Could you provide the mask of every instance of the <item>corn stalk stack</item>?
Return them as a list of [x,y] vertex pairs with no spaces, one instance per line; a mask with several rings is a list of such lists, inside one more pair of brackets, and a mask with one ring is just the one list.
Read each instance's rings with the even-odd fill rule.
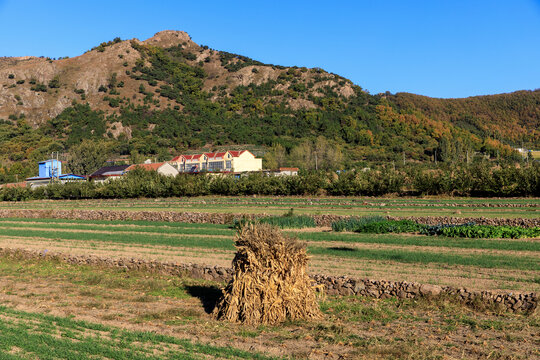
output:
[[276,324],[286,320],[309,319],[322,317],[316,297],[315,287],[306,272],[308,259],[305,244],[295,239],[284,236],[277,228],[264,224],[250,224],[241,228],[236,235],[235,242],[237,252],[233,261],[234,274],[232,279],[223,290],[223,295],[214,311],[214,315],[219,319],[253,325],[260,324]]

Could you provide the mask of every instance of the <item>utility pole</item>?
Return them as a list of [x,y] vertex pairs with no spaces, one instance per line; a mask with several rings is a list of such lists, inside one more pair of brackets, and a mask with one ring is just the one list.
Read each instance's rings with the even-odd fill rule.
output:
[[469,164],[469,152],[467,149],[466,154],[466,163]]
[[315,162],[316,170],[318,170],[318,159],[317,152],[315,152]]

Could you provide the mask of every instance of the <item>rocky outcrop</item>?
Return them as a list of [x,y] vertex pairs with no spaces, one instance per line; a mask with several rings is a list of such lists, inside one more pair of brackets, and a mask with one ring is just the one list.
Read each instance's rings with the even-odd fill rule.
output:
[[[436,285],[402,281],[398,282],[381,280],[361,279],[352,278],[345,276],[310,275],[315,284],[321,286],[328,295],[349,296],[363,296],[383,299],[393,297],[404,299],[426,298],[431,299],[444,298],[466,304],[475,308],[486,308],[512,312],[529,313],[536,311],[538,304],[538,297],[536,293],[511,293],[499,294],[486,291],[474,291],[463,288],[443,287]],[[128,271],[147,271],[179,276],[185,276],[219,282],[227,282],[232,278],[233,272],[232,268],[194,264],[186,264],[137,259],[117,259],[102,257],[82,255],[77,256],[43,251],[33,251],[20,249],[0,248],[0,256],[28,259],[43,259],[54,260],[76,265],[85,265],[124,269]]]

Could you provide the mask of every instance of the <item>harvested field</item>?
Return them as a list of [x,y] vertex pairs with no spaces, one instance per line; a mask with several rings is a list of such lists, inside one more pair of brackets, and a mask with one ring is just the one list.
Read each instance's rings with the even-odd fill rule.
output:
[[[383,235],[324,232],[306,229],[300,232],[294,231],[289,232],[308,243],[308,253],[312,258],[310,269],[311,273],[319,273],[396,281],[413,281],[443,285],[468,287],[475,290],[512,291],[539,291],[540,287],[538,255],[540,251],[540,239],[461,239],[415,235],[387,234]],[[129,221],[124,225],[120,222],[91,221],[51,219],[0,219],[0,247],[12,247],[56,251],[73,254],[91,254],[118,257],[130,257],[170,261],[230,266],[234,253],[233,239],[234,231],[226,225],[208,224],[160,223]]]
[[538,349],[540,322],[537,313],[527,316],[509,313],[497,314],[468,308],[443,300],[436,301],[329,297],[319,303],[325,317],[315,320],[286,323],[281,326],[249,326],[214,320],[211,314],[222,284],[171,276],[69,265],[57,262],[0,258],[0,328],[2,352],[21,358],[43,357],[52,347],[56,357],[127,358],[253,358],[258,359],[290,357],[315,359],[448,358],[484,358],[531,359],[540,356]]
[[[445,358],[525,359],[540,358],[540,311],[527,315],[500,311],[494,308],[464,306],[451,298],[377,299],[360,296],[318,299],[323,319],[287,322],[282,325],[246,325],[217,321],[211,316],[224,284],[163,274],[66,264],[55,261],[0,257],[0,352],[6,358],[47,358],[49,348],[57,349],[52,357],[93,358],[254,358],[367,359],[396,358],[440,359]],[[293,208],[296,214],[330,215],[439,216],[453,217],[452,222],[481,217],[501,223],[501,219],[512,219],[510,225],[525,219],[522,226],[535,226],[540,216],[540,199],[502,199],[274,198],[261,197],[239,198],[206,197],[189,199],[165,199],[66,201],[37,201],[17,203],[0,203],[0,211],[24,209],[60,209],[69,215],[71,210],[124,211],[134,215],[128,221],[122,213],[111,222],[98,217],[77,219],[77,211],[68,218],[0,218],[0,248],[13,248],[78,255],[92,255],[111,258],[133,258],[168,262],[205,264],[230,267],[235,253],[233,242],[234,230],[223,224],[200,223],[198,218],[183,220],[172,216],[185,211],[202,213],[188,216],[204,217],[211,213],[222,213],[220,220],[232,218],[231,213],[283,214]],[[468,239],[406,234],[333,233],[327,227],[283,231],[305,241],[310,259],[309,273],[393,281],[405,281],[497,292],[540,292],[540,239]],[[160,216],[140,217],[142,211],[151,215],[158,211]]]

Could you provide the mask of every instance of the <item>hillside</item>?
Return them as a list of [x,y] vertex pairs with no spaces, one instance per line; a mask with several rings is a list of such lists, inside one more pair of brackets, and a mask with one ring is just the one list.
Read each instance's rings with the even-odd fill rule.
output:
[[86,139],[98,141],[114,155],[131,155],[140,154],[166,159],[180,151],[250,143],[260,149],[274,145],[271,151],[275,164],[294,162],[312,166],[307,160],[314,149],[326,148],[326,166],[351,167],[365,161],[385,161],[406,158],[424,162],[434,158],[444,161],[461,160],[468,150],[509,155],[513,145],[540,147],[540,91],[526,91],[499,95],[446,100],[429,98],[411,94],[388,94],[370,95],[349,80],[322,70],[264,64],[244,56],[219,51],[194,43],[186,32],[164,31],[145,41],[116,39],[99,45],[78,57],[57,60],[37,57],[0,58],[0,175],[5,178],[32,173],[35,161],[43,159],[52,151],[70,152],[71,147]]
[[435,119],[449,123],[467,130],[480,137],[490,137],[507,141],[519,146],[523,143],[535,143],[537,147],[540,136],[540,90],[534,91],[519,91],[511,93],[486,96],[479,96],[460,99],[439,99],[406,93],[399,93],[389,97],[390,101],[397,105],[398,109],[405,111],[419,112]]
[[[146,41],[133,40],[123,41],[116,39],[108,43],[104,43],[78,57],[57,60],[36,57],[0,58],[0,118],[7,119],[10,115],[24,113],[32,126],[39,126],[58,115],[74,101],[87,102],[93,110],[103,110],[107,115],[119,113],[119,107],[110,107],[104,87],[111,88],[111,80],[115,77],[116,91],[121,98],[127,98],[130,104],[143,104],[145,96],[139,91],[141,84],[152,91],[169,83],[163,79],[148,83],[130,74],[135,65],[151,66],[151,58],[145,50],[154,48],[165,49],[168,55],[202,72],[193,75],[201,80],[200,90],[210,94],[209,98],[214,101],[223,98],[225,94],[229,94],[238,86],[260,85],[276,82],[273,90],[281,95],[272,97],[283,99],[287,94],[286,104],[294,109],[316,107],[313,102],[292,94],[296,87],[289,88],[298,82],[305,83],[314,82],[308,93],[320,96],[324,93],[320,90],[326,86],[339,88],[338,92],[346,97],[354,94],[352,82],[335,75],[328,74],[318,69],[299,69],[297,73],[286,67],[266,65],[242,56],[217,51],[195,44],[186,32],[170,31],[162,31]],[[152,99],[149,103],[150,108],[173,106],[179,103],[166,95]],[[137,62],[144,58],[145,62]]]

